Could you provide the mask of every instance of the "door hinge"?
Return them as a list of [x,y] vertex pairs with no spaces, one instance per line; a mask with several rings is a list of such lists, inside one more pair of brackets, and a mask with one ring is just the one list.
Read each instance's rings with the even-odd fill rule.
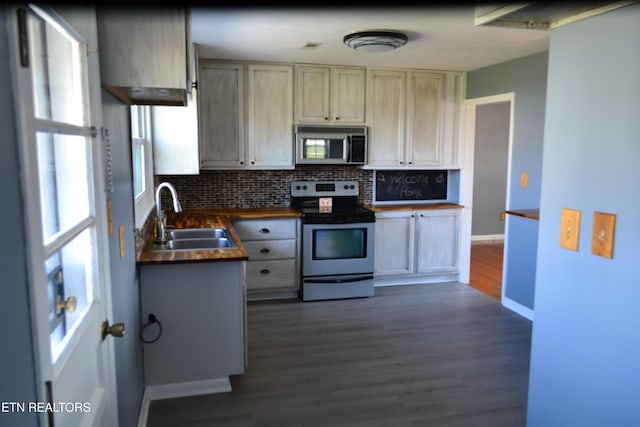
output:
[[29,47],[27,25],[27,12],[24,8],[17,9],[18,33],[19,52],[20,60],[20,65],[24,68],[29,68]]
[[[47,406],[53,406],[52,381],[48,380],[49,381],[45,381],[45,392],[46,396],[45,397]],[[55,427],[54,416],[54,411],[47,411],[47,422],[49,427]]]

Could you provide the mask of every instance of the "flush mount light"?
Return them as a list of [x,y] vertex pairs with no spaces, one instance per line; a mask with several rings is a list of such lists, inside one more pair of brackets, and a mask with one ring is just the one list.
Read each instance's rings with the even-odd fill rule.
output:
[[398,32],[388,31],[363,31],[349,34],[344,36],[343,40],[344,44],[358,51],[369,52],[382,52],[395,49],[404,45],[408,40],[406,35]]

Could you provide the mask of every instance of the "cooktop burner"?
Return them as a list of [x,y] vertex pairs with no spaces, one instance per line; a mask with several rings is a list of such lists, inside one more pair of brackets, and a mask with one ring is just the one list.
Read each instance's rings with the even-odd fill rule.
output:
[[359,185],[357,181],[293,181],[291,184],[292,206],[301,210],[303,223],[342,223],[375,222],[375,212],[358,205]]

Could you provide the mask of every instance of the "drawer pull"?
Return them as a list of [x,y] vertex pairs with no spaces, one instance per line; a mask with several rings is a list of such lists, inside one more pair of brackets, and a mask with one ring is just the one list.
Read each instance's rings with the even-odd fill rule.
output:
[[260,272],[260,274],[269,274],[270,272],[270,270],[268,269],[262,269]]
[[259,230],[259,232],[264,234],[269,233],[270,233],[270,230],[267,228],[263,228]]
[[267,248],[262,248],[260,251],[260,253],[265,254],[269,253],[271,251]]

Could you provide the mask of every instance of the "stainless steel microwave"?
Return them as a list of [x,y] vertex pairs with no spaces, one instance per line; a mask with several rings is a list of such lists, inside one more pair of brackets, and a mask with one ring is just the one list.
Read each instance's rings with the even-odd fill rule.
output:
[[330,165],[345,164],[364,165],[367,160],[367,126],[329,126],[295,125],[294,129],[296,158],[296,164],[325,164]]

